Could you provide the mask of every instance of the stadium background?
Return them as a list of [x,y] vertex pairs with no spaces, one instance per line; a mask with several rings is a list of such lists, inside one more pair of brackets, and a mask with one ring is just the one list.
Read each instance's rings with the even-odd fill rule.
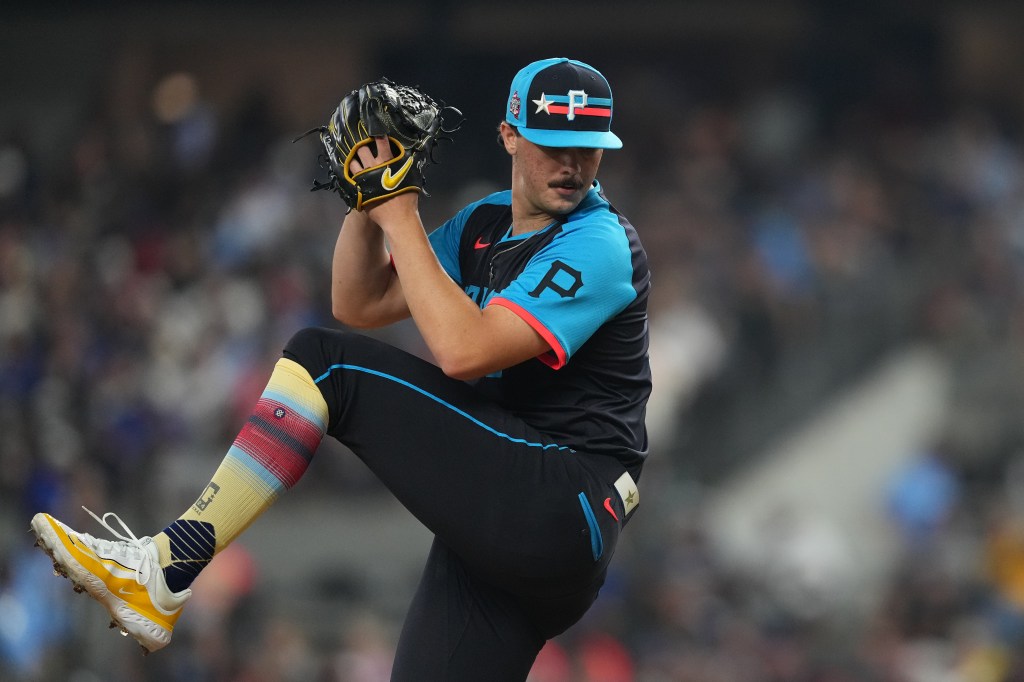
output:
[[[100,532],[78,507],[118,512],[137,533],[153,533],[192,501],[215,467],[261,388],[284,340],[301,325],[329,324],[328,265],[342,202],[307,190],[316,171],[313,144],[290,144],[291,138],[322,121],[344,91],[381,75],[414,84],[464,110],[469,121],[429,174],[424,220],[432,225],[465,201],[507,183],[508,160],[492,142],[512,74],[530,59],[566,54],[596,65],[612,82],[623,151],[607,154],[600,174],[611,200],[640,228],[656,275],[651,314],[656,388],[650,415],[652,454],[643,479],[644,500],[602,597],[587,618],[544,651],[530,679],[536,682],[1010,681],[1024,679],[1024,289],[1024,42],[1024,9],[1013,3],[756,1],[484,4],[452,1],[389,3],[386,10],[350,3],[53,3],[0,8],[0,678],[7,680],[385,681],[396,632],[429,539],[340,445],[325,443],[304,480],[204,574],[169,649],[149,657],[106,630],[102,611],[53,575],[26,531],[31,513],[46,508],[86,532]],[[401,324],[379,336],[423,354],[415,329]]]

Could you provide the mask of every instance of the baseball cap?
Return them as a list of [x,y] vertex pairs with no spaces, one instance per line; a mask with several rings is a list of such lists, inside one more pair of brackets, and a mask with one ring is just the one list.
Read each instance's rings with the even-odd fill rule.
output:
[[531,142],[544,146],[618,149],[622,147],[622,140],[610,130],[612,115],[612,94],[608,82],[600,72],[583,62],[566,58],[551,58],[533,62],[520,70],[511,82],[505,118],[508,123],[517,127],[522,135]]

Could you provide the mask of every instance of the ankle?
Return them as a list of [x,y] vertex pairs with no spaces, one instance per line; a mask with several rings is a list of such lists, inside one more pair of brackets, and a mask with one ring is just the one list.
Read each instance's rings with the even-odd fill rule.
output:
[[159,564],[161,568],[166,568],[171,562],[171,557],[170,540],[166,534],[163,531],[153,536],[153,543],[157,549]]

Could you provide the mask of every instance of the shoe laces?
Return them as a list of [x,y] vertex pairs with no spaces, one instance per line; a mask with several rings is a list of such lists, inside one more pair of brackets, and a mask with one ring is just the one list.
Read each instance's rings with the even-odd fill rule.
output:
[[[148,578],[148,571],[151,558],[143,543],[116,513],[108,512],[101,517],[84,506],[82,508],[118,540],[116,541],[94,538],[101,552],[133,559],[141,559],[135,570],[135,579],[140,584],[144,584]],[[123,533],[116,530],[106,521],[108,517],[119,524]]]

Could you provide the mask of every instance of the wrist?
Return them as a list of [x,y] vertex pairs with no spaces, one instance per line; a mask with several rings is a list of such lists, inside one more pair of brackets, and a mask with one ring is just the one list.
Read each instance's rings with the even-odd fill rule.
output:
[[406,225],[411,224],[417,227],[421,227],[418,212],[418,204],[419,192],[411,191],[395,195],[387,199],[378,202],[365,210],[365,215],[386,233],[398,229],[405,229]]

